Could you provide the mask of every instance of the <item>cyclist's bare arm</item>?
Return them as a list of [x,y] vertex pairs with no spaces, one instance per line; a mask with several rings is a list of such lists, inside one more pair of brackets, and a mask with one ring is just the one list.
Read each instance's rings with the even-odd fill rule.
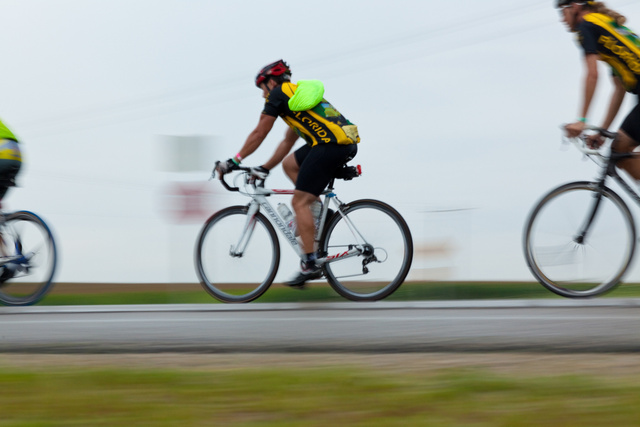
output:
[[[614,85],[614,89],[610,101],[608,110],[602,125],[600,127],[601,129],[608,130],[618,113],[625,96],[626,92],[619,77],[613,76],[612,80]],[[603,135],[599,132],[587,137],[587,142],[589,146],[595,148],[601,146],[604,141]]]
[[261,114],[258,125],[256,127],[249,135],[242,148],[238,153],[243,159],[251,155],[259,147],[271,130],[277,118],[277,117],[270,116],[265,114]]
[[[594,54],[587,54],[585,57],[586,74],[584,80],[583,104],[580,113],[580,117],[586,118],[596,89],[598,78],[598,71],[597,67],[598,55]],[[565,128],[569,137],[577,137],[585,130],[585,124],[581,120],[566,126]]]
[[594,54],[587,54],[585,57],[586,74],[584,78],[584,83],[583,104],[580,117],[587,117],[589,109],[595,93],[598,80],[598,55]]
[[601,128],[605,129],[609,129],[614,120],[618,113],[623,101],[626,94],[626,91],[619,77],[613,76],[612,80],[614,85],[614,89],[611,98],[607,114]]
[[281,162],[291,150],[293,146],[298,138],[298,136],[293,129],[287,128],[284,138],[280,143],[272,156],[263,166],[268,169],[271,170]]

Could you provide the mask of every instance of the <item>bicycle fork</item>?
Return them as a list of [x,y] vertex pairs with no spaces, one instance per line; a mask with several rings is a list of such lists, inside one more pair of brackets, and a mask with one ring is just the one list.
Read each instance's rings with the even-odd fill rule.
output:
[[[612,154],[610,160],[602,169],[601,175],[599,179],[593,183],[595,193],[593,196],[594,200],[591,208],[588,213],[588,215],[579,233],[574,238],[574,242],[581,245],[585,244],[589,230],[595,219],[603,196],[604,198],[605,186],[605,182],[608,176],[611,176],[615,178],[619,178],[615,169],[616,161],[611,161],[614,157],[617,159],[628,157],[627,154],[616,155]],[[619,179],[621,181],[625,184],[623,180]]]
[[590,228],[594,220],[595,220],[598,209],[603,196],[603,191],[599,188],[597,192],[593,197],[594,198],[593,202],[592,207],[589,212],[588,216],[583,225],[580,232],[574,237],[574,242],[581,245],[585,243]]
[[235,246],[231,245],[229,252],[230,256],[237,258],[242,257],[249,241],[255,228],[256,223],[255,216],[258,211],[259,207],[258,203],[250,203],[248,206],[247,218],[241,234],[239,238],[238,242]]

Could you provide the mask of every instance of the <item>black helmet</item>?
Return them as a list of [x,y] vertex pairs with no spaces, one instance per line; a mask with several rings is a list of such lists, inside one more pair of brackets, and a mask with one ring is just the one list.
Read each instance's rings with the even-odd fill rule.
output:
[[283,60],[279,60],[266,66],[260,70],[256,77],[255,82],[256,86],[258,87],[270,77],[280,76],[284,75],[285,80],[289,80],[292,73],[288,65]]

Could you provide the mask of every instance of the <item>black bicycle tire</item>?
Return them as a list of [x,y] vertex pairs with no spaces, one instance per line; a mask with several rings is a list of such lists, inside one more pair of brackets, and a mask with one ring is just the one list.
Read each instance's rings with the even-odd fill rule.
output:
[[400,270],[392,282],[376,292],[366,294],[362,294],[351,291],[342,286],[340,282],[331,272],[330,264],[323,265],[323,271],[326,278],[332,288],[341,296],[352,301],[376,301],[384,299],[394,293],[404,282],[410,270],[413,257],[413,239],[409,228],[406,222],[399,212],[391,206],[381,201],[370,199],[361,199],[341,206],[342,216],[340,212],[335,212],[333,216],[329,219],[319,243],[321,250],[326,253],[328,241],[332,232],[340,221],[343,220],[342,215],[348,215],[353,210],[371,208],[383,211],[391,217],[398,225],[404,237],[406,250],[402,266]]
[[51,270],[47,277],[38,288],[37,292],[23,298],[18,298],[7,295],[0,289],[0,302],[5,305],[12,306],[25,306],[35,304],[43,299],[52,288],[54,284],[53,279],[55,275],[57,267],[57,250],[56,243],[50,228],[42,218],[33,212],[23,210],[8,214],[5,218],[5,222],[21,219],[31,221],[40,226],[46,234],[51,250],[52,257],[51,264]]
[[280,245],[275,230],[272,225],[263,214],[259,212],[255,214],[256,220],[262,223],[271,239],[272,243],[272,247],[275,253],[271,269],[265,280],[261,283],[252,291],[246,294],[240,295],[231,295],[216,288],[207,278],[202,265],[202,245],[207,233],[218,220],[230,215],[247,215],[248,210],[248,206],[232,206],[217,212],[208,219],[203,226],[198,236],[195,251],[195,256],[196,272],[201,284],[205,291],[218,300],[227,303],[246,303],[254,300],[258,298],[266,292],[273,282],[278,271],[280,260]]
[[535,258],[530,249],[532,227],[539,212],[549,201],[569,191],[580,190],[595,191],[597,183],[586,181],[577,181],[562,185],[551,190],[540,199],[531,212],[525,224],[523,239],[523,246],[526,262],[533,275],[540,284],[555,294],[569,298],[587,298],[600,296],[615,289],[621,282],[624,276],[629,270],[635,254],[636,228],[633,216],[624,200],[614,191],[608,187],[602,188],[603,196],[612,201],[615,206],[619,208],[626,220],[631,236],[627,259],[618,273],[609,281],[588,291],[574,291],[562,287],[547,278],[536,263]]

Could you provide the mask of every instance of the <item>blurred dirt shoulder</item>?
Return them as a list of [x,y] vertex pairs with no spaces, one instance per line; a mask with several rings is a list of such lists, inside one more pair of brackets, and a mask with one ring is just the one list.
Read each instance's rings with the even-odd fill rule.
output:
[[22,354],[0,354],[0,369],[10,369],[16,367],[32,369],[85,369],[120,368],[145,370],[162,369],[177,369],[213,371],[239,369],[286,368],[307,369],[332,368],[342,369],[353,368],[380,370],[390,373],[426,373],[450,369],[480,369],[506,375],[543,376],[566,375],[587,375],[617,378],[640,376],[640,366],[637,354],[570,354],[500,353],[423,353],[401,354],[303,354],[299,353],[277,354],[196,354],[174,353],[146,354],[78,354],[72,355],[50,354],[44,355]]
[[51,293],[54,294],[95,294],[118,293],[155,292],[192,291],[202,291],[202,286],[198,283],[55,283]]

